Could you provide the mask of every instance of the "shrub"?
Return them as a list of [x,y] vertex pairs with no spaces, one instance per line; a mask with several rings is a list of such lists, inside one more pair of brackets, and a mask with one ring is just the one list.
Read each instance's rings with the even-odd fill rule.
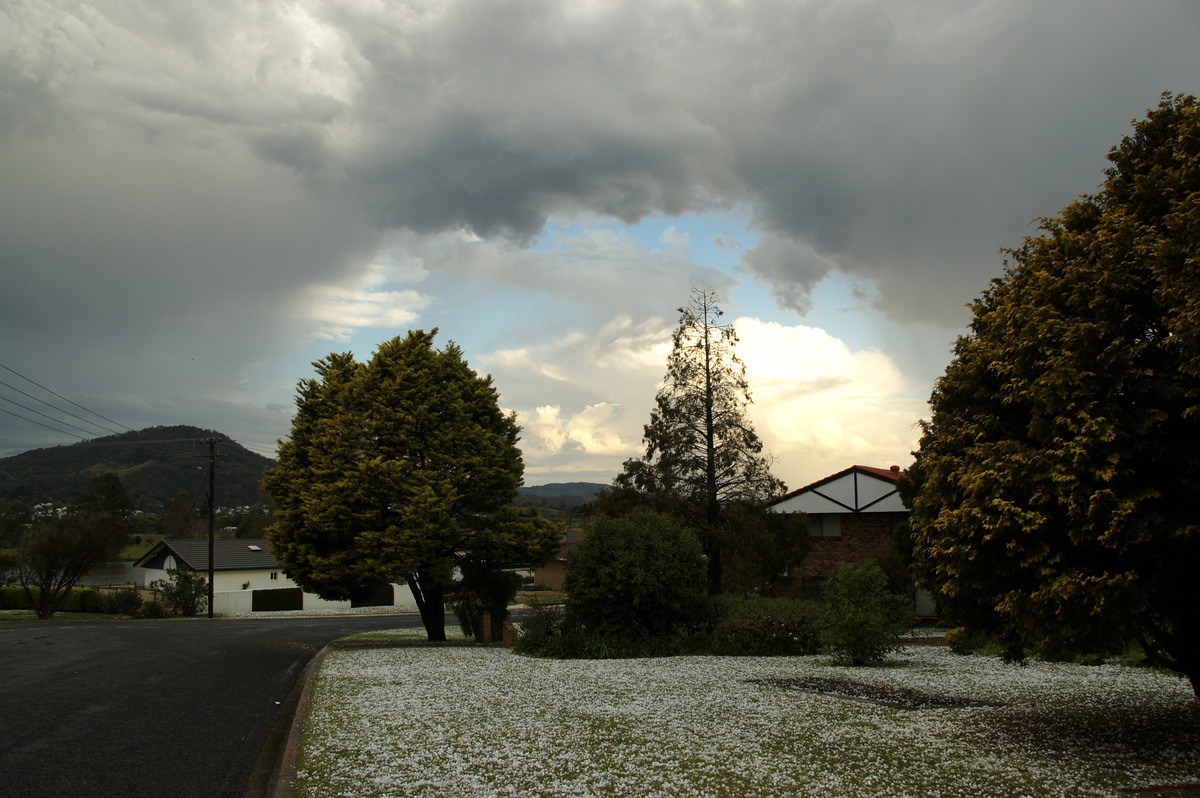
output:
[[743,597],[723,596],[719,600],[717,616],[711,639],[712,653],[722,655],[752,655],[761,656],[813,654],[819,649],[819,638],[813,603],[800,600],[751,596]]
[[[0,609],[11,610],[19,610],[32,609],[34,605],[30,601],[23,588],[18,585],[5,585],[0,588]],[[32,588],[35,592],[37,588]]]
[[168,569],[168,579],[155,581],[151,585],[161,597],[162,606],[168,613],[194,617],[207,609],[207,581],[204,575],[184,569]]
[[567,608],[589,633],[606,637],[649,637],[670,636],[682,629],[693,628],[705,620],[707,613],[706,576],[705,563],[696,537],[658,513],[638,512],[619,518],[600,518],[569,557],[565,587]]
[[842,564],[826,582],[818,611],[818,620],[823,646],[840,661],[855,666],[880,664],[892,651],[900,648],[899,637],[911,627],[913,620],[912,610],[908,598],[889,591],[885,574],[873,560],[861,565]]
[[104,613],[104,600],[100,593],[93,588],[71,588],[58,608],[62,612],[98,613]]
[[167,612],[165,606],[158,600],[156,599],[148,602],[144,602],[137,612],[137,617],[148,618],[163,618],[167,616]]
[[137,588],[123,588],[104,594],[105,606],[103,612],[124,615],[134,615],[142,607],[144,600]]

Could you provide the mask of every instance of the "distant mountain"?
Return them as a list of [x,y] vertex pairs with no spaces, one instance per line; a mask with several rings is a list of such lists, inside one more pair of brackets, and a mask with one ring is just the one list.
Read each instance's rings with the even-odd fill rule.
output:
[[117,474],[135,506],[148,512],[160,512],[178,491],[186,491],[203,502],[207,492],[209,446],[204,441],[217,438],[216,499],[218,505],[228,507],[254,504],[262,501],[258,485],[264,471],[274,461],[248,450],[221,433],[189,426],[157,427],[90,440],[75,444],[34,450],[0,459],[0,499],[21,501],[30,504],[49,502],[64,505],[85,490],[92,478],[110,472]]
[[612,487],[608,484],[583,482],[574,482],[570,483],[553,483],[545,485],[519,488],[520,495],[517,504],[555,509],[567,513],[579,506],[593,500],[600,491]]
[[550,483],[545,485],[519,488],[520,493],[524,495],[548,498],[558,498],[566,496],[578,496],[593,497],[602,490],[610,488],[611,484],[583,482],[571,482],[569,483]]

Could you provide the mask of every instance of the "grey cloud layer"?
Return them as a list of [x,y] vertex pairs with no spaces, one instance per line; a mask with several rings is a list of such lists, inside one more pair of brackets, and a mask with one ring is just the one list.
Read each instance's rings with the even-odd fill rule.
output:
[[[0,263],[6,288],[0,296],[0,334],[33,361],[101,340],[108,354],[87,360],[84,371],[132,374],[128,359],[143,358],[165,379],[192,385],[175,361],[185,357],[232,364],[195,379],[237,387],[238,375],[302,334],[289,314],[302,286],[333,282],[361,266],[393,227],[420,236],[458,229],[522,246],[538,236],[550,216],[597,215],[630,222],[646,216],[737,205],[749,209],[761,243],[742,263],[786,307],[806,311],[811,289],[830,268],[876,282],[880,307],[895,318],[960,323],[963,305],[999,270],[996,248],[1016,244],[1030,221],[1099,184],[1104,153],[1163,91],[1198,91],[1200,15],[1194,2],[881,0],[858,2],[624,0],[575,4],[553,0],[390,2],[26,2],[0,7]],[[580,303],[578,282],[515,272],[510,281]],[[553,256],[514,259],[523,269],[554,269]],[[614,285],[628,281],[608,260],[596,259]],[[510,280],[493,263],[477,267],[498,283]],[[621,291],[596,289],[587,296],[619,298]]]

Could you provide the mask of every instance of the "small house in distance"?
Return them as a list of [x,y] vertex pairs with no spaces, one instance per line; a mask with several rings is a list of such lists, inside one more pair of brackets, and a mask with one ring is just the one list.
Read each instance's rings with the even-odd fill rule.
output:
[[579,528],[569,527],[564,530],[559,549],[543,564],[537,567],[534,572],[534,586],[553,591],[561,591],[565,585],[566,564],[569,553],[583,540],[584,530]]
[[[806,596],[819,593],[821,583],[842,563],[860,564],[890,548],[896,528],[906,520],[909,511],[903,504],[896,487],[902,472],[898,465],[885,468],[855,465],[768,502],[768,506],[778,512],[804,512],[807,517],[811,548],[803,563],[794,570],[792,575],[800,580]],[[917,615],[930,616],[937,614],[931,598],[925,591],[918,591],[914,601]]]
[[[224,614],[236,614],[257,611],[280,610],[344,609],[353,606],[350,601],[328,601],[314,594],[305,592],[281,570],[265,539],[224,539],[213,541],[214,590],[213,612]],[[185,569],[207,576],[209,568],[209,545],[207,539],[168,539],[159,542],[133,564],[140,586],[148,586],[154,581],[169,578],[168,569]],[[407,585],[391,585],[391,596],[382,597],[380,606],[393,606],[415,610],[417,606]]]

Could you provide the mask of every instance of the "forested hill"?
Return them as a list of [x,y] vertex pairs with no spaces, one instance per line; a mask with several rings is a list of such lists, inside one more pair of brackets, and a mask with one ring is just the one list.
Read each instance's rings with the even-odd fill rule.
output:
[[65,505],[86,488],[91,479],[108,472],[117,474],[135,506],[148,512],[160,512],[179,491],[187,491],[203,504],[207,491],[209,446],[204,441],[217,438],[216,483],[216,501],[219,506],[243,506],[260,502],[259,482],[265,468],[274,461],[248,450],[221,433],[189,426],[149,428],[68,445],[29,451],[0,460],[0,499],[30,503],[50,502]]

